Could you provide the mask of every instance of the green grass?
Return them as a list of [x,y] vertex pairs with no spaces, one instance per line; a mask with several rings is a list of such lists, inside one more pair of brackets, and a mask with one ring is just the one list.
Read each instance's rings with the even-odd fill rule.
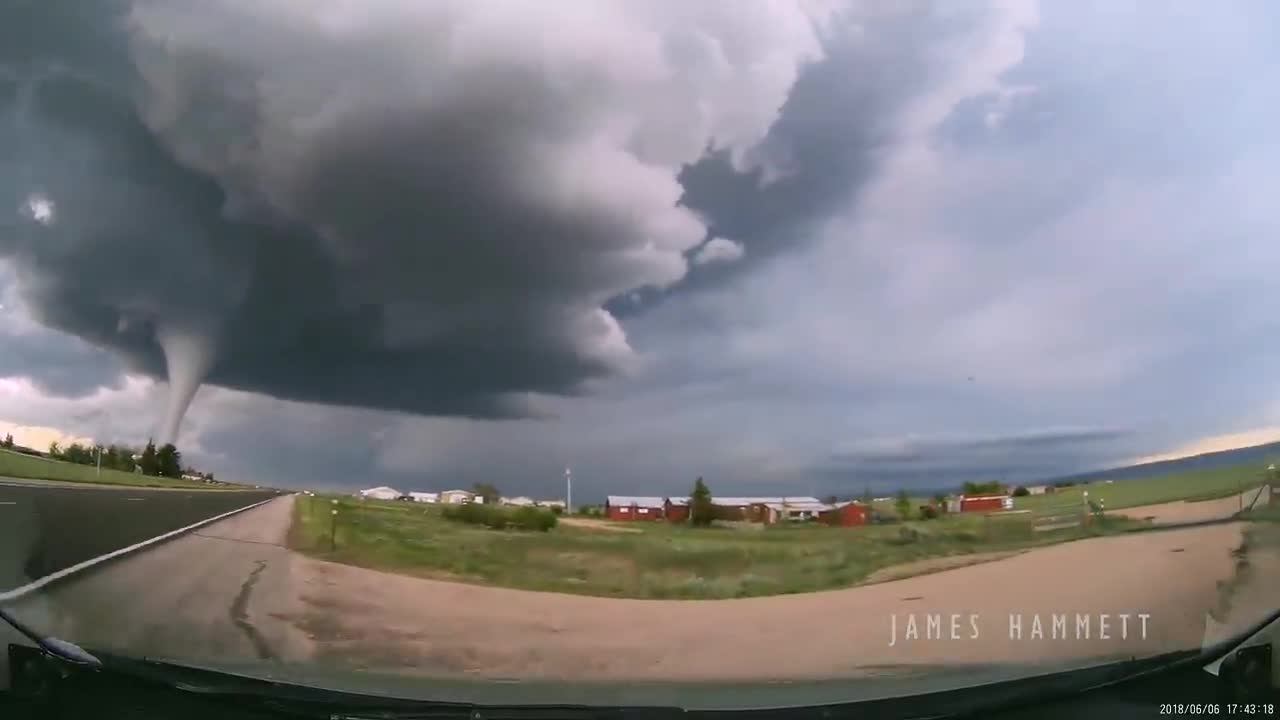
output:
[[48,459],[0,449],[0,476],[58,481],[146,487],[165,487],[213,489],[207,484],[178,479],[154,477],[103,468],[99,473],[96,467]]
[[1280,524],[1280,500],[1272,500],[1271,504],[1253,508],[1245,512],[1241,517],[1246,520],[1257,522],[1263,522],[1276,524]]
[[1082,493],[1088,490],[1090,499],[1105,501],[1105,507],[1110,510],[1184,500],[1189,501],[1210,500],[1234,495],[1244,490],[1257,488],[1263,480],[1263,472],[1256,464],[1231,467],[1179,472],[1143,479],[1119,480],[1109,483],[1099,482],[1056,489],[1054,493],[1015,498],[1015,509],[1036,510],[1045,507],[1056,507],[1083,503]]
[[[777,526],[764,529],[697,528],[663,523],[626,523],[640,532],[610,532],[561,524],[549,532],[495,531],[443,519],[438,506],[331,496],[298,496],[290,542],[295,549],[320,558],[408,574],[527,589],[615,597],[703,599],[787,594],[851,586],[881,568],[928,558],[1024,548],[1141,527],[1137,521],[1113,520],[1092,527],[1033,533],[1026,516],[990,521],[979,515],[959,515],[931,521],[852,528],[812,526]],[[338,508],[335,550],[329,544],[333,508]],[[903,538],[903,527],[918,533],[914,539]]]

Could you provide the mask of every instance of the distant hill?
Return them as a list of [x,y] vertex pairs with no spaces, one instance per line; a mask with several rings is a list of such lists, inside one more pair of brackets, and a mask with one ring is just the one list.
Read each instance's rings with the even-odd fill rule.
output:
[[1280,441],[1263,445],[1206,453],[1189,457],[1141,464],[1049,479],[1041,482],[1045,485],[1064,481],[1083,482],[1136,479],[1159,476],[1176,472],[1203,470],[1252,464],[1258,465],[1261,471],[1270,462],[1280,463]]

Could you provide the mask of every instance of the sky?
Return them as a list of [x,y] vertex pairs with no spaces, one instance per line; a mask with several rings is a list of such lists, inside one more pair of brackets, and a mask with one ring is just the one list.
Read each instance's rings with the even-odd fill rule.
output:
[[1280,344],[1275,286],[1280,86],[1263,80],[1280,59],[1276,5],[1260,0],[1229,3],[762,0],[753,3],[565,0],[556,4],[490,0],[255,0],[114,0],[91,4],[17,0],[0,9],[0,426],[44,444],[51,436],[131,443],[174,438],[188,461],[219,476],[284,487],[442,489],[490,481],[507,493],[557,497],[572,466],[576,497],[682,493],[701,475],[716,492],[832,494],[942,487],[976,479],[1031,481],[1280,434],[1280,395],[1270,381]]

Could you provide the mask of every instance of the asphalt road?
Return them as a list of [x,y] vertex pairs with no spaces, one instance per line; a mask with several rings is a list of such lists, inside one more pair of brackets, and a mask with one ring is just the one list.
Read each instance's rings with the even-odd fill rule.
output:
[[93,486],[38,485],[0,479],[0,592],[12,589],[72,565],[271,497],[274,493],[267,491],[216,491],[153,489]]
[[[4,604],[4,608],[38,632],[69,640],[95,652],[111,652],[136,657],[152,657],[202,665],[213,662],[253,663],[260,675],[264,664],[310,659],[306,636],[284,619],[297,611],[293,567],[296,557],[284,546],[292,518],[293,497],[284,494],[267,503],[77,573]],[[0,691],[7,677],[6,643],[30,644],[0,622]]]

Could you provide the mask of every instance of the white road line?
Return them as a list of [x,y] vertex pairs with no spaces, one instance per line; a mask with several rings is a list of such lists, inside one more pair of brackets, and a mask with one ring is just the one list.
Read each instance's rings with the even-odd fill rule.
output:
[[0,604],[20,598],[53,582],[82,571],[106,561],[158,543],[241,512],[263,505],[281,496],[275,496],[265,500],[215,516],[143,541],[82,562],[42,577],[27,584],[0,594]]
[[134,497],[136,498],[126,498],[126,501],[142,501],[146,499],[142,498],[138,498]]
[[0,505],[15,505],[18,503],[15,501],[0,501]]

